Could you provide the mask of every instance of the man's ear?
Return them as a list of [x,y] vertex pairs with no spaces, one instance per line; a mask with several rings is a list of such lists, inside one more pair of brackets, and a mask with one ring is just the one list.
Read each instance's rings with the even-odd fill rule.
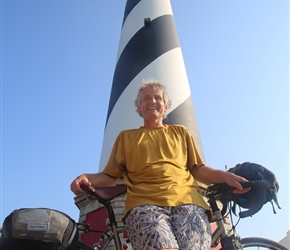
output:
[[141,117],[143,117],[142,114],[140,107],[141,106],[137,107],[137,111]]
[[167,112],[168,110],[168,105],[165,105],[164,112]]

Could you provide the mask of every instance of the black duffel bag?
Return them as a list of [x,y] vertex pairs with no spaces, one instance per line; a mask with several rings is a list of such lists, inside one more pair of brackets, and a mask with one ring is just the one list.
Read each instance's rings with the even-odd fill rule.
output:
[[1,249],[4,250],[77,250],[78,234],[77,223],[65,213],[53,209],[45,208],[23,208],[21,209],[15,210],[6,217],[4,221],[1,236]]

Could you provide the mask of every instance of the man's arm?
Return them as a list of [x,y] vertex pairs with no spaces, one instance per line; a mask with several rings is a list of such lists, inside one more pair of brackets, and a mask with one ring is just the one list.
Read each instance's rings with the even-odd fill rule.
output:
[[85,193],[85,192],[80,186],[80,185],[84,185],[93,189],[93,187],[104,187],[115,186],[118,182],[119,178],[110,176],[106,174],[101,172],[102,173],[90,174],[84,174],[79,176],[75,179],[73,181],[70,186],[73,193],[77,195]]
[[235,187],[238,191],[236,191],[237,194],[240,190],[243,193],[249,190],[250,189],[243,189],[242,185],[239,183],[246,182],[248,181],[246,179],[242,177],[226,171],[216,169],[203,165],[199,167],[194,167],[191,173],[195,178],[198,181],[207,184],[223,183],[227,183],[230,186]]

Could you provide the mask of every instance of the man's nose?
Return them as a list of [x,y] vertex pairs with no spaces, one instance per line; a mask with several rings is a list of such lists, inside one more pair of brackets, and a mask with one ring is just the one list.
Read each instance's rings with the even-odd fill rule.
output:
[[151,101],[155,103],[158,102],[159,98],[158,100],[158,97],[156,97],[152,96],[151,99]]

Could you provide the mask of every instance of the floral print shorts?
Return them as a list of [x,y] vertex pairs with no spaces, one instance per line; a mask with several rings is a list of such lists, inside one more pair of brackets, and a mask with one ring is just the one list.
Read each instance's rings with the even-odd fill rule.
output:
[[162,248],[175,248],[181,250],[211,250],[211,230],[207,215],[206,214],[204,209],[195,205],[189,204],[191,205],[185,205],[173,207],[162,207],[151,205],[145,205],[133,208],[128,214],[125,219],[125,227],[133,249],[136,250],[156,250]]

